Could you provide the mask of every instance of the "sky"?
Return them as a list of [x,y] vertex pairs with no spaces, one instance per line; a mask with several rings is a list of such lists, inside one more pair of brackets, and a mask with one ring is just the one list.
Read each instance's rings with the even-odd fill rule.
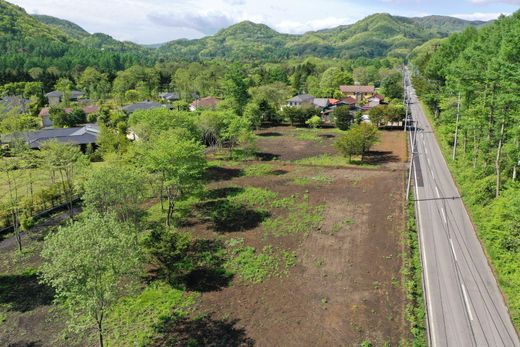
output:
[[30,14],[45,14],[72,21],[91,33],[100,32],[108,34],[119,40],[127,40],[142,44],[160,43],[181,38],[198,38],[216,33],[220,29],[244,20],[267,24],[279,32],[296,34],[355,22],[371,14],[383,12],[405,16],[447,15],[472,20],[488,20],[496,18],[501,14],[511,14],[520,8],[520,0],[362,0],[222,0],[7,0],[22,7]]

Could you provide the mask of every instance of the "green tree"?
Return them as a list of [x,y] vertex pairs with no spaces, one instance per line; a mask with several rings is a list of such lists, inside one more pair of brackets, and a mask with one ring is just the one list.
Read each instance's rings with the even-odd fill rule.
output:
[[321,117],[317,116],[313,116],[305,122],[308,126],[314,129],[316,129],[322,124]]
[[100,72],[93,67],[87,67],[83,72],[79,78],[78,83],[78,87],[87,93],[90,98],[96,100],[100,100],[105,99],[108,95],[111,87],[106,74]]
[[188,132],[173,129],[164,132],[149,141],[138,144],[137,152],[138,158],[138,162],[142,164],[146,170],[157,176],[160,182],[161,190],[161,196],[165,195],[168,202],[168,206],[166,222],[169,227],[172,223],[172,219],[176,201],[185,198],[191,194],[195,193],[202,185],[202,176],[206,166],[206,162],[204,154],[204,147],[190,136]]
[[354,126],[342,136],[337,141],[335,144],[336,148],[352,162],[352,155],[360,155],[362,162],[365,155],[375,143],[379,142],[379,132],[377,127],[371,124],[366,123],[362,123]]
[[381,85],[383,90],[383,94],[388,98],[393,99],[402,99],[404,91],[403,86],[403,78],[401,72],[395,71],[383,79]]
[[87,211],[93,211],[102,214],[113,213],[121,222],[137,222],[142,212],[140,204],[143,200],[145,183],[144,176],[138,171],[119,162],[115,162],[92,170],[83,184],[83,194],[82,198]]
[[228,70],[225,76],[224,84],[224,88],[225,96],[236,101],[238,107],[234,110],[237,114],[241,115],[245,106],[250,98],[248,91],[248,83],[246,77],[237,64],[233,64]]
[[331,67],[324,72],[321,78],[320,82],[321,96],[328,97],[335,97],[341,95],[339,87],[344,84],[349,84],[353,83],[352,76],[349,72],[344,71],[337,67]]
[[77,170],[80,166],[85,165],[85,158],[78,147],[73,145],[60,143],[56,140],[45,141],[41,146],[40,159],[43,167],[47,167],[53,176],[58,175],[63,194],[66,200],[71,219],[74,216],[73,203],[75,196],[75,187]]
[[[103,323],[108,311],[127,290],[141,270],[141,257],[137,232],[126,224],[122,223],[113,215],[102,215],[93,213],[66,227],[62,227],[55,233],[49,235],[45,240],[42,255],[44,262],[40,269],[42,282],[54,288],[56,292],[56,299],[70,311],[72,323],[86,330],[94,323],[97,329],[100,347],[104,345],[103,339],[105,334]],[[89,321],[85,324],[83,317],[87,317]]]
[[335,109],[332,114],[335,121],[335,124],[338,129],[343,130],[348,130],[354,122],[354,118],[351,111],[349,106],[340,106]]

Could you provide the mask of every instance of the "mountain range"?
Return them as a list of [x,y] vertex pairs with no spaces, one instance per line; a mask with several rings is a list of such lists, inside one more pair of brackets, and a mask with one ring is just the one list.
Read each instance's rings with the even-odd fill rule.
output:
[[[157,49],[157,54],[173,59],[192,60],[218,58],[229,59],[279,59],[306,56],[335,57],[339,58],[378,57],[387,55],[404,56],[414,48],[431,39],[445,37],[454,32],[462,31],[469,26],[480,27],[488,23],[481,21],[469,21],[457,18],[444,16],[431,16],[410,18],[381,13],[372,15],[354,24],[297,35],[279,33],[266,25],[244,21],[221,30],[215,35],[193,40],[181,39],[157,45],[147,45],[142,47]],[[48,16],[34,15],[37,20],[62,31],[71,37],[87,44],[97,42],[96,47],[117,46],[116,40],[101,40],[98,34],[91,35],[79,26],[68,21]]]
[[41,68],[47,71],[51,67],[63,72],[87,66],[95,66],[104,71],[116,71],[134,64],[152,65],[159,60],[178,60],[193,61],[207,59],[217,59],[249,61],[254,60],[273,61],[310,56],[349,59],[361,57],[373,58],[389,56],[404,57],[416,47],[434,38],[441,38],[470,26],[481,27],[487,23],[479,21],[468,21],[452,17],[434,16],[410,18],[381,13],[372,15],[354,24],[297,35],[279,33],[266,25],[245,21],[221,30],[215,35],[193,40],[181,39],[158,45],[140,45],[130,42],[122,42],[102,33],[91,34],[76,24],[59,18],[41,15],[29,15],[22,8],[5,1],[0,1],[0,81],[18,80],[22,75],[28,76],[30,69]]

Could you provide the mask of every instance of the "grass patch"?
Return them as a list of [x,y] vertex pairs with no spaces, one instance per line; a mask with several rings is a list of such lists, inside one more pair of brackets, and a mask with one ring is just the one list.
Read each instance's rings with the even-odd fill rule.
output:
[[263,222],[265,232],[273,235],[279,237],[294,234],[307,234],[318,227],[322,222],[325,209],[325,206],[311,206],[308,200],[308,196],[305,196],[303,202],[297,203],[291,207],[288,215],[284,217],[270,218]]
[[245,176],[252,177],[257,177],[262,176],[269,175],[273,173],[273,168],[271,165],[267,164],[254,164],[256,165],[251,165],[245,168],[244,171]]
[[262,282],[272,276],[278,276],[287,275],[289,270],[295,265],[297,261],[296,252],[284,250],[280,252],[276,250],[271,246],[266,246],[259,252],[253,247],[244,245],[244,239],[239,238],[237,239],[231,239],[227,242],[229,257],[226,267],[227,270],[236,274],[244,281],[257,284]]
[[318,132],[314,130],[306,129],[297,129],[293,132],[293,136],[302,141],[312,141],[322,143],[324,139],[320,137]]
[[323,166],[330,166],[334,167],[338,166],[347,167],[353,167],[376,168],[377,165],[368,164],[358,160],[354,160],[350,163],[347,158],[338,155],[322,154],[322,155],[311,157],[293,161],[294,164],[302,165]]
[[123,298],[111,311],[108,315],[106,323],[106,329],[109,333],[107,337],[108,345],[119,346],[142,346],[147,345],[164,322],[181,317],[187,316],[189,307],[195,303],[195,295],[189,295],[164,283],[156,282],[147,287],[139,296]]
[[318,176],[306,177],[298,177],[293,180],[292,183],[296,185],[303,186],[314,184],[330,184],[334,182],[334,179],[330,177],[322,175],[316,175]]
[[413,346],[427,346],[426,337],[425,318],[426,320],[425,308],[422,284],[422,267],[420,255],[418,235],[415,216],[415,208],[412,197],[409,202],[407,212],[408,217],[407,224],[407,228],[405,234],[405,250],[403,256],[403,266],[402,271],[405,283],[405,287],[407,302],[405,312],[406,318],[410,325],[410,331],[413,337]]
[[250,206],[255,207],[266,207],[272,201],[278,198],[278,194],[272,191],[266,189],[253,187],[245,187],[243,191],[234,196],[230,197],[229,200],[236,203]]

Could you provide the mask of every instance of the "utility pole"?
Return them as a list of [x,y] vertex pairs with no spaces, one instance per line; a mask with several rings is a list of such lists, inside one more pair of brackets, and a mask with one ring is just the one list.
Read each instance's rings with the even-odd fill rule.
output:
[[[409,169],[407,187],[406,194],[406,198],[407,202],[409,200],[411,185],[412,171],[413,173],[415,154],[416,143],[417,131],[417,123],[413,120],[411,121],[413,128],[414,126],[414,131],[413,135],[411,134],[410,133],[411,149],[411,156]],[[415,126],[413,125],[414,123],[415,122]]]
[[455,133],[453,149],[452,154],[452,160],[455,160],[456,156],[456,152],[458,139],[458,133],[459,127],[460,113],[461,97],[460,90],[458,94],[457,107],[457,113],[456,122]]

